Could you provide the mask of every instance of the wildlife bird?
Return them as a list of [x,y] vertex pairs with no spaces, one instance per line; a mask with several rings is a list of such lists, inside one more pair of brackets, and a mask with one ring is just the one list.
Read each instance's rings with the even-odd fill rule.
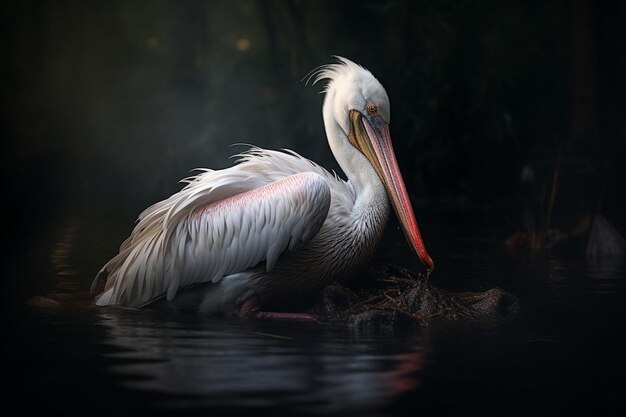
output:
[[121,246],[119,253],[104,266],[94,280],[93,292],[106,277],[106,284],[96,300],[96,305],[119,305],[141,307],[164,298],[168,306],[196,308],[205,313],[237,314],[242,317],[308,319],[306,315],[281,311],[288,307],[296,307],[333,281],[344,279],[364,265],[373,253],[383,234],[392,206],[411,248],[428,270],[432,271],[434,265],[425,248],[393,149],[389,131],[390,105],[386,91],[370,71],[343,57],[337,57],[337,62],[319,67],[309,76],[315,82],[326,81],[323,117],[327,139],[333,154],[348,180],[343,179],[292,151],[276,151],[253,147],[242,154],[234,166],[221,170],[206,170],[186,180],[187,184],[181,191],[141,212],[132,234]]

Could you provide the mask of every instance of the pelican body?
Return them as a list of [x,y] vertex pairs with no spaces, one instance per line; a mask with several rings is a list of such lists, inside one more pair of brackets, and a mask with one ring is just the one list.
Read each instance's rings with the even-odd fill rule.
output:
[[373,253],[383,234],[392,207],[397,215],[410,247],[430,272],[434,265],[425,248],[393,150],[389,131],[390,105],[386,90],[369,71],[347,59],[339,57],[337,63],[323,66],[311,74],[315,83],[327,79],[323,112],[326,135],[332,152],[348,179],[344,180],[311,161],[291,151],[274,151],[254,147],[242,154],[234,166],[221,170],[206,170],[186,180],[187,184],[181,191],[147,209],[141,214],[131,235],[122,245],[118,254],[103,267],[94,281],[93,292],[105,278],[104,290],[96,297],[96,305],[119,305],[141,307],[164,298],[167,305],[193,308],[211,314],[242,314],[251,310],[297,308],[333,281],[345,279],[365,264]]

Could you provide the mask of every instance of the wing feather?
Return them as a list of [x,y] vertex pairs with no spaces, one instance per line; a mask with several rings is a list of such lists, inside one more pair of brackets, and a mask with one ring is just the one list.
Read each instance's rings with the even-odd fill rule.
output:
[[[265,261],[268,272],[273,268],[283,252],[311,238],[319,231],[329,212],[332,188],[327,179],[314,172],[310,171],[295,174],[270,182],[271,176],[267,174],[263,177],[267,184],[241,192],[244,187],[240,184],[226,190],[219,190],[220,178],[209,187],[194,180],[180,193],[145,210],[133,232],[121,247],[121,252],[103,268],[101,273],[107,275],[105,290],[97,299],[98,305],[117,304],[135,306],[142,306],[164,296],[171,301],[180,288],[204,282],[219,282],[223,276],[243,271]],[[259,183],[258,176],[247,180],[254,185]],[[221,171],[209,171],[199,175],[210,176]],[[190,187],[194,189],[185,192]]]

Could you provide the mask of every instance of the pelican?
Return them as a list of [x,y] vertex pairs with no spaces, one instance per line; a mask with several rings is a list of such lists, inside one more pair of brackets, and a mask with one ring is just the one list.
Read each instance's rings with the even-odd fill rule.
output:
[[390,106],[388,95],[382,85],[369,71],[346,58],[336,56],[337,62],[317,68],[310,76],[314,83],[326,80],[323,116],[325,130],[332,153],[348,179],[344,180],[291,150],[276,151],[253,147],[240,155],[236,165],[222,170],[203,170],[200,174],[184,180],[187,184],[181,191],[151,206],[141,213],[131,234],[120,247],[120,252],[102,268],[94,280],[92,292],[106,279],[105,287],[95,299],[98,306],[115,305],[141,307],[162,299],[170,306],[189,306],[209,314],[233,314],[248,318],[307,319],[308,315],[284,310],[288,308],[302,308],[304,302],[332,282],[347,278],[367,262],[382,237],[392,206],[398,218],[411,249],[430,272],[435,266],[426,250],[393,149],[389,130]]

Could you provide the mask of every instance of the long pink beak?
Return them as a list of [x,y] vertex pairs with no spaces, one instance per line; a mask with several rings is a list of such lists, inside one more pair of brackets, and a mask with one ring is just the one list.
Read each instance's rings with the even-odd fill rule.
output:
[[351,110],[350,115],[351,127],[350,140],[370,161],[378,173],[386,189],[395,212],[398,218],[407,240],[411,248],[428,270],[428,274],[432,273],[434,264],[425,247],[409,197],[396,159],[391,140],[388,124],[378,115],[365,117],[359,111]]

